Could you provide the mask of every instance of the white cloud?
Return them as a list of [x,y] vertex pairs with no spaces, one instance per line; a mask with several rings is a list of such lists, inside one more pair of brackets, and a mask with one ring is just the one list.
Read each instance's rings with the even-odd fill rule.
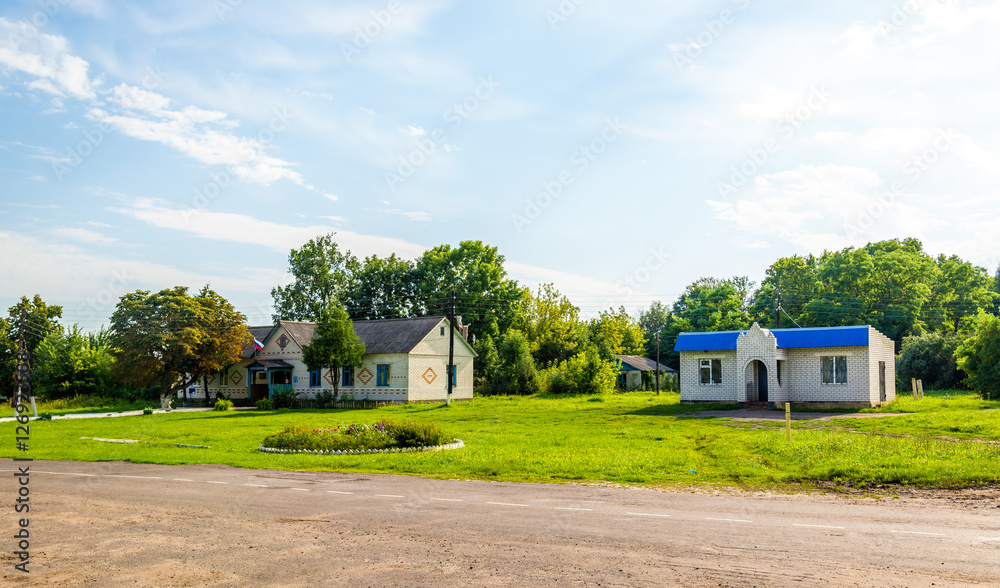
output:
[[72,241],[86,244],[107,245],[117,243],[118,239],[104,235],[95,231],[81,228],[69,227],[51,228],[50,233],[61,238]]
[[88,72],[89,65],[87,61],[69,53],[67,40],[61,36],[41,33],[35,26],[24,22],[12,22],[0,16],[0,64],[9,69],[27,74],[36,78],[28,83],[28,87],[60,96],[72,96],[79,99],[94,99],[96,83],[90,79]]
[[431,221],[433,217],[429,213],[420,211],[405,211],[398,209],[384,209],[377,211],[381,213],[402,216],[411,221],[422,222],[427,222]]
[[335,202],[339,201],[339,197],[333,194],[327,193],[323,193],[323,197]]

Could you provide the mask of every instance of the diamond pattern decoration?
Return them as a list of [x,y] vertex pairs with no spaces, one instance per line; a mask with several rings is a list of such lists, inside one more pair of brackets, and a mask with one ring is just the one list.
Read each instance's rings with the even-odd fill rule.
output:
[[428,384],[432,384],[437,377],[437,375],[432,368],[428,368],[422,375],[422,377]]
[[374,377],[371,371],[366,367],[357,374],[357,378],[363,385],[367,385],[372,379]]
[[242,377],[238,371],[237,372],[233,372],[233,373],[230,378],[230,379],[234,384],[239,385],[243,378]]
[[324,378],[330,385],[334,385],[334,372],[332,369],[328,370],[327,371],[325,375]]

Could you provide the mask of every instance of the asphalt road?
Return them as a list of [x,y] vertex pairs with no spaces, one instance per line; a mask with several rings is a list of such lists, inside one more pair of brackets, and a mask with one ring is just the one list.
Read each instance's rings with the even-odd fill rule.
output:
[[[599,486],[550,485],[426,479],[402,476],[245,470],[221,466],[166,466],[118,463],[31,462],[31,575],[12,570],[16,514],[7,508],[1,521],[2,584],[61,586],[165,585],[170,586],[534,586],[538,585],[681,586],[1000,586],[1000,508],[995,500],[957,506],[945,500],[863,499],[826,495],[713,494]],[[11,461],[4,459],[0,495],[10,504],[17,492]]]

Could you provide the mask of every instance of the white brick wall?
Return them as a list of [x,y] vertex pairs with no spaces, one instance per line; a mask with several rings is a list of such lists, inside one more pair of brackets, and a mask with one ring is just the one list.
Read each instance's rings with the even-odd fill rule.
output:
[[[734,349],[727,351],[680,351],[680,380],[681,400],[693,402],[737,402],[737,353]],[[700,359],[720,359],[722,368],[722,383],[718,385],[701,385],[699,363]]]

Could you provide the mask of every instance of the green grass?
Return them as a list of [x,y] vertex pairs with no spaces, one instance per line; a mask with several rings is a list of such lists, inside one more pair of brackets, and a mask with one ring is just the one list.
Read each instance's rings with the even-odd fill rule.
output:
[[[48,413],[56,415],[75,414],[94,412],[119,412],[137,410],[141,410],[146,407],[159,408],[159,401],[146,401],[128,402],[120,399],[96,397],[87,395],[83,396],[78,395],[71,398],[52,400],[44,400],[36,399],[36,408],[39,414]],[[8,403],[2,403],[0,407],[0,418],[11,417],[15,416],[14,408]],[[31,404],[26,403],[29,409]]]
[[[962,435],[992,440],[999,439],[1000,412],[982,409],[1000,407],[1000,403],[975,402],[968,394],[954,392],[952,397],[930,395],[909,408],[911,416],[832,421],[823,425],[795,423],[792,443],[786,442],[782,423],[759,424],[690,417],[690,412],[719,406],[681,405],[677,394],[630,393],[595,397],[485,397],[451,405],[402,405],[362,411],[324,410],[174,413],[132,417],[32,422],[30,458],[90,461],[111,460],[172,464],[209,463],[251,468],[393,473],[445,478],[543,482],[608,482],[659,486],[682,485],[737,485],[757,488],[827,481],[860,485],[894,483],[934,487],[1000,483],[1000,445],[926,439],[944,428],[971,423]],[[256,453],[260,441],[290,424],[313,426],[376,422],[387,419],[433,423],[465,442],[466,448],[439,452],[353,456],[281,455]],[[80,440],[80,437],[136,439],[153,443],[123,445]],[[13,423],[8,424],[9,443],[0,444],[0,457],[15,457]],[[856,429],[878,432],[918,434],[920,439],[851,433]],[[177,448],[168,443],[207,445],[212,449]]]

